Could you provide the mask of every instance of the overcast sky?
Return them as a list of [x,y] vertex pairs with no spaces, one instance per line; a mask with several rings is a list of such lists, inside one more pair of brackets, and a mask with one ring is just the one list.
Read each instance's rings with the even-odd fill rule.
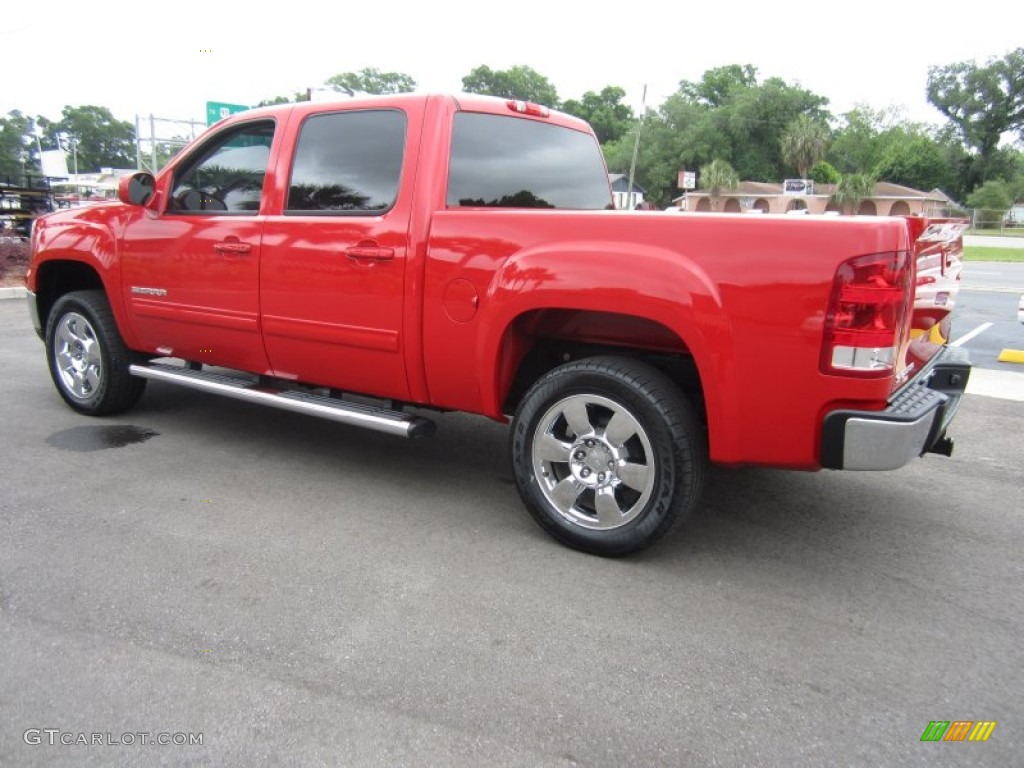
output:
[[644,83],[648,86],[648,105],[658,105],[684,79],[697,80],[706,69],[727,64],[754,64],[762,78],[775,75],[830,99],[832,112],[838,115],[860,102],[878,108],[900,105],[910,119],[939,123],[943,118],[926,102],[925,89],[927,66],[1001,56],[1024,42],[1019,16],[1005,0],[965,3],[888,1],[772,3],[746,0],[600,3],[571,0],[514,0],[510,2],[446,0],[364,0],[360,2],[193,0],[150,2],[48,0],[44,3],[7,2],[0,32],[5,70],[0,82],[0,115],[14,109],[58,119],[63,105],[105,105],[120,119],[133,120],[135,115],[204,120],[206,100],[246,104],[316,86],[333,74],[369,67],[411,74],[422,90],[458,92],[463,76],[481,63],[497,69],[524,63],[550,79],[564,100],[612,84],[626,89],[629,103],[638,108]]

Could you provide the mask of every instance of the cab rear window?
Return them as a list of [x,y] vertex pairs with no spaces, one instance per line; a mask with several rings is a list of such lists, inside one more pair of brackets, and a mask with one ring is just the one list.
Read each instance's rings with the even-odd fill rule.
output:
[[456,115],[453,130],[447,199],[448,207],[534,208],[591,210],[608,208],[611,204],[609,185],[600,148],[592,135],[565,127],[516,117],[463,112]]

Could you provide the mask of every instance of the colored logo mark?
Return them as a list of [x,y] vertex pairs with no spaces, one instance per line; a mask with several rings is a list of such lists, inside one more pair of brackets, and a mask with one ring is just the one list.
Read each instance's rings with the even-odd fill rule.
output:
[[930,721],[921,737],[920,741],[988,741],[998,721]]

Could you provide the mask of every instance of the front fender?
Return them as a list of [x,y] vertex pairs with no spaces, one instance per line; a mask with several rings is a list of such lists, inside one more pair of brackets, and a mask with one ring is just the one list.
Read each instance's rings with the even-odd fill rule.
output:
[[89,268],[97,275],[106,294],[119,329],[128,346],[133,347],[135,343],[120,290],[121,270],[117,237],[114,231],[121,228],[117,210],[120,206],[99,206],[93,209],[84,209],[47,216],[37,221],[32,240],[33,252],[31,266],[27,278],[28,289],[40,296],[49,291],[58,291],[68,288],[60,279],[61,263],[75,263]]

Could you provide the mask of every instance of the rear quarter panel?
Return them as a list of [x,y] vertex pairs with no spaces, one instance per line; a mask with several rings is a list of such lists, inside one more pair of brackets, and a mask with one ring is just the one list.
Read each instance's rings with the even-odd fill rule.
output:
[[[840,262],[853,256],[908,248],[907,228],[901,219],[812,219],[789,217],[566,211],[450,210],[435,214],[429,242],[424,308],[425,368],[433,403],[500,417],[503,342],[516,316],[540,308],[584,309],[633,315],[661,323],[678,336],[696,362],[705,392],[711,459],[726,464],[750,463],[815,469],[821,413],[839,404],[869,409],[882,408],[892,387],[891,378],[869,380],[823,375],[819,369],[823,323],[834,274]],[[468,318],[453,318],[444,305],[456,280],[470,284],[477,296],[477,310]],[[475,375],[465,375],[469,360],[476,367]]]

